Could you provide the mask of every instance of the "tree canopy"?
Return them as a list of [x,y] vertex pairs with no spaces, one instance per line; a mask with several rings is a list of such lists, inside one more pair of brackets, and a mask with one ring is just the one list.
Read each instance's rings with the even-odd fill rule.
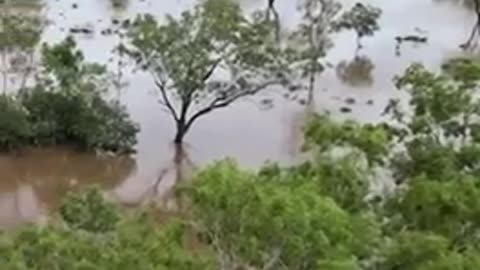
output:
[[271,33],[272,27],[258,14],[248,17],[244,15],[238,4],[228,0],[208,0],[199,2],[194,9],[183,12],[179,18],[167,16],[166,22],[159,23],[152,15],[143,15],[138,17],[129,30],[130,44],[129,55],[152,76],[160,95],[159,101],[167,110],[175,122],[177,132],[174,141],[180,144],[195,121],[208,113],[227,106],[243,97],[255,94],[272,86],[285,83],[285,68],[286,62],[282,60],[282,53],[275,44],[275,40]]

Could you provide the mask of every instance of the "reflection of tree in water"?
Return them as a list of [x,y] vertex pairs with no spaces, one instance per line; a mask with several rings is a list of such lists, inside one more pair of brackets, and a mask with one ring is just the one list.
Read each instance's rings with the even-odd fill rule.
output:
[[[67,149],[55,148],[50,149],[38,149],[28,150],[15,156],[9,155],[0,156],[0,196],[3,198],[12,196],[18,200],[15,204],[22,208],[23,199],[34,200],[35,207],[42,206],[48,208],[56,207],[66,193],[70,190],[81,188],[90,185],[95,184],[105,189],[111,189],[123,182],[136,168],[135,160],[129,157],[124,157],[96,156],[92,154],[80,153]],[[25,190],[26,187],[34,193],[27,198],[19,198],[21,190]]]
[[181,208],[180,201],[176,196],[175,191],[175,187],[180,184],[193,175],[193,174],[198,168],[195,163],[191,159],[188,150],[188,144],[172,144],[173,150],[173,156],[167,166],[163,167],[157,175],[156,180],[140,197],[140,199],[132,204],[133,206],[137,204],[147,203],[152,200],[165,204],[169,207],[168,204],[173,203],[173,207],[177,209]]
[[344,60],[337,65],[336,70],[337,77],[343,82],[347,84],[356,87],[372,86],[374,80],[372,76],[372,72],[375,66],[371,59],[366,56],[356,56],[350,61]]

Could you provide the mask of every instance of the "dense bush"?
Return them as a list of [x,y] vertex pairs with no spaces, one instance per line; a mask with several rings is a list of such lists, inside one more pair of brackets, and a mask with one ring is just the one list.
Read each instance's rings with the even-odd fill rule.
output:
[[133,153],[139,128],[130,118],[125,108],[117,101],[106,100],[105,96],[111,86],[105,66],[86,62],[82,53],[76,46],[74,39],[70,37],[53,46],[44,43],[41,50],[41,66],[32,87],[20,88],[16,97],[3,95],[0,101],[0,150],[6,151],[26,145],[41,146],[63,144],[74,146],[82,150],[94,150],[109,151],[117,153]]
[[125,108],[116,101],[107,101],[99,95],[88,97],[78,94],[70,94],[46,91],[35,88],[36,89],[23,90],[17,98],[5,95],[0,96],[0,150],[5,151],[13,150],[26,145],[42,146],[64,144],[76,147],[80,150],[93,150],[110,151],[116,153],[133,153],[136,142],[136,135],[139,130],[138,126],[130,118]]
[[115,205],[104,201],[102,195],[97,188],[92,187],[81,193],[72,193],[68,194],[63,204],[60,208],[60,214],[62,218],[71,228],[85,230],[94,233],[100,233],[114,230],[119,220],[119,216]]
[[125,108],[115,101],[109,102],[105,100],[99,95],[85,96],[79,93],[66,93],[46,91],[38,88],[22,91],[20,99],[25,109],[29,112],[28,119],[31,126],[31,142],[36,145],[61,144],[68,144],[76,146],[83,150],[101,150],[125,153],[133,152],[136,142],[136,134],[139,130],[136,124],[131,121]]
[[30,127],[27,116],[27,113],[18,101],[13,98],[6,95],[0,95],[0,149],[5,150],[13,150],[25,144],[30,136]]
[[120,215],[119,210],[103,200],[100,192],[95,189],[91,189],[84,193],[73,195],[66,200],[61,211],[66,222],[65,226],[61,223],[53,224],[43,227],[28,227],[11,234],[0,235],[0,268],[11,270],[52,270],[56,269],[81,270],[130,270],[134,269],[145,270],[149,269],[154,270],[173,269],[177,270],[206,269],[213,269],[210,257],[203,254],[190,252],[184,245],[187,231],[185,226],[178,222],[172,222],[163,227],[159,227],[151,217],[142,213],[133,215]]

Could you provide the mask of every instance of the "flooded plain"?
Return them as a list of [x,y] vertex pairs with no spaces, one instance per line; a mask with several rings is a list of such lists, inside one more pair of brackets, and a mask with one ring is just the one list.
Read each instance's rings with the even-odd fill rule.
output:
[[[137,203],[153,188],[158,189],[159,194],[167,194],[175,182],[175,172],[172,168],[175,149],[171,143],[174,133],[174,123],[158,104],[152,79],[144,74],[125,72],[121,80],[129,83],[118,93],[120,98],[128,107],[133,119],[141,125],[137,155],[131,158],[96,157],[62,148],[25,150],[15,155],[0,155],[0,226],[12,226],[19,223],[41,220],[51,207],[55,207],[68,190],[92,184],[98,184],[120,202],[131,205]],[[420,62],[432,69],[437,69],[443,61],[461,53],[458,45],[465,41],[475,20],[472,14],[454,1],[410,0],[394,1],[371,0],[365,1],[382,8],[381,30],[372,37],[363,39],[364,47],[355,59],[355,37],[353,33],[344,33],[333,36],[335,46],[329,53],[327,59],[332,66],[319,77],[314,96],[315,111],[329,111],[337,118],[352,118],[362,121],[378,121],[388,100],[402,95],[392,84],[392,78],[403,71],[411,63]],[[193,166],[203,167],[215,160],[231,157],[244,167],[255,169],[267,161],[286,163],[294,162],[298,156],[302,137],[300,130],[305,108],[296,100],[287,100],[274,89],[260,96],[247,98],[225,109],[213,113],[198,121],[187,136],[185,152]],[[117,58],[113,57],[112,50],[120,40],[117,35],[102,35],[101,31],[112,26],[112,19],[122,20],[147,11],[161,17],[166,14],[177,14],[194,4],[194,0],[130,0],[128,7],[122,10],[112,9],[108,0],[48,0],[43,10],[50,22],[43,36],[44,42],[55,42],[64,38],[72,27],[83,26],[94,28],[94,33],[75,37],[88,60],[107,64],[115,71]],[[295,0],[277,0],[277,8],[284,28],[294,27],[299,20]],[[424,44],[403,44],[397,51],[395,37],[418,34],[428,37],[428,42]],[[263,0],[239,0],[246,10],[266,7]],[[261,99],[273,99],[273,108],[266,109],[261,106]],[[347,106],[351,112],[342,114]],[[162,181],[158,183],[159,175],[163,175]]]

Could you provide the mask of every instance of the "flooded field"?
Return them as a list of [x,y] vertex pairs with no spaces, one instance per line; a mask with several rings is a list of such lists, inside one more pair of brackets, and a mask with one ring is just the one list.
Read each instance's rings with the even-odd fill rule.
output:
[[[138,152],[132,159],[124,158],[119,159],[82,154],[66,149],[27,150],[15,155],[0,155],[0,225],[9,226],[22,222],[40,220],[51,206],[55,206],[67,190],[95,183],[101,186],[121,202],[134,205],[154,186],[163,195],[175,184],[175,170],[166,170],[172,167],[175,149],[171,142],[174,135],[174,123],[157,102],[154,85],[150,77],[141,73],[131,73],[127,71],[121,79],[129,83],[119,93],[122,102],[127,105],[132,116],[141,126],[139,137]],[[353,118],[363,121],[378,121],[389,99],[402,95],[392,85],[392,78],[414,62],[420,62],[433,69],[438,68],[443,61],[461,53],[459,45],[467,39],[474,20],[473,15],[453,1],[411,0],[395,1],[371,0],[367,2],[382,8],[381,30],[373,37],[363,39],[364,47],[359,53],[360,58],[355,58],[355,37],[353,33],[344,33],[334,36],[335,47],[329,52],[327,59],[332,67],[323,73],[316,86],[314,97],[315,111],[329,111],[340,118]],[[297,157],[301,138],[300,128],[305,108],[297,101],[289,101],[273,90],[259,96],[248,98],[227,108],[209,115],[199,121],[187,136],[185,152],[193,165],[201,167],[215,160],[231,157],[235,159],[244,167],[257,168],[269,160],[284,163],[294,162]],[[51,43],[62,40],[72,28],[80,26],[93,29],[93,33],[75,36],[88,60],[108,64],[115,71],[117,58],[110,53],[120,40],[117,35],[102,35],[101,31],[112,27],[112,20],[123,20],[148,11],[160,17],[166,14],[177,14],[194,4],[194,0],[150,1],[130,0],[127,8],[119,10],[112,9],[110,1],[90,0],[77,1],[67,0],[52,0],[46,2],[43,12],[50,22],[43,35],[43,41]],[[299,20],[294,1],[277,0],[277,6],[283,27],[294,27]],[[427,43],[416,44],[404,43],[398,49],[395,37],[415,34],[428,37]],[[243,0],[242,4],[247,11],[265,7],[265,3],[255,0]],[[265,109],[261,101],[267,98],[273,100],[273,108]],[[349,113],[341,113],[344,107],[349,107]],[[157,183],[160,174],[164,176],[161,183]]]

